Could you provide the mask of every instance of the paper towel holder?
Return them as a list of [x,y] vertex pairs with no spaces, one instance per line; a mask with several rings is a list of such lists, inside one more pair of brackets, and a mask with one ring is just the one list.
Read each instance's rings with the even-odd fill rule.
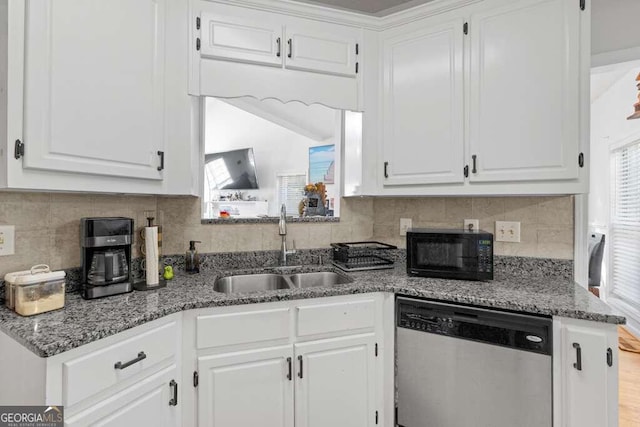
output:
[[[158,265],[160,265],[160,261],[162,246],[162,226],[153,224],[155,217],[155,211],[145,211],[144,214],[148,223],[147,227],[141,228],[140,233],[141,241],[140,250],[142,254],[146,256],[146,245],[150,242],[146,242],[145,235],[146,229],[153,227],[157,228],[157,245],[156,247],[158,259]],[[159,267],[156,272],[158,276],[158,283],[152,284],[147,283],[146,259],[143,259],[140,264],[141,276],[133,284],[133,288],[137,291],[145,291],[154,290],[166,287],[166,281],[162,276]],[[161,212],[159,216],[163,216]]]

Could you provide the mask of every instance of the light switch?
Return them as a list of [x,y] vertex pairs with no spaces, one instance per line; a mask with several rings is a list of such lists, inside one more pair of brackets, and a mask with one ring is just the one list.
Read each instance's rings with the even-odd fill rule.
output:
[[0,226],[0,256],[13,255],[15,252],[15,227],[11,225],[12,226]]

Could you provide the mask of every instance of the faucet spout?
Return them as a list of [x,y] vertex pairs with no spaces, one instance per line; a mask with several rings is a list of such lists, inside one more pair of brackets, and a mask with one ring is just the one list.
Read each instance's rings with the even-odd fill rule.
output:
[[279,235],[282,236],[286,236],[287,232],[286,225],[286,205],[282,203],[281,209],[279,223]]
[[279,234],[281,237],[281,245],[279,261],[279,266],[287,266],[288,260],[289,255],[295,255],[297,251],[296,252],[295,245],[295,240],[293,243],[293,249],[288,249],[287,247],[286,234],[287,236],[286,223],[286,207],[284,203],[281,208],[279,223]]

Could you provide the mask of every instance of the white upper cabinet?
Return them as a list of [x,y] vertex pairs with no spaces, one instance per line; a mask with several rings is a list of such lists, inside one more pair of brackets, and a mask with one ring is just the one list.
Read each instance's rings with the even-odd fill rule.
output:
[[163,194],[197,194],[199,185],[192,172],[200,157],[199,134],[199,100],[189,96],[188,38],[190,27],[187,2],[160,0],[9,0],[0,9],[0,77],[0,115],[0,189]]
[[462,18],[436,23],[432,18],[411,24],[410,28],[384,36],[382,43],[384,62],[383,89],[384,115],[382,153],[384,164],[384,186],[393,185],[447,183],[460,183],[464,181],[463,170],[464,155],[463,150],[464,107],[463,90],[463,47]]
[[258,12],[237,8],[221,8],[217,13],[206,12],[201,13],[201,57],[224,59],[265,65],[282,66],[282,25],[274,14],[263,12]]
[[472,14],[470,21],[470,125],[469,130],[471,175],[472,182],[574,179],[578,177],[580,127],[580,9],[577,1],[559,0],[522,0],[506,3]]
[[163,179],[164,124],[165,10],[165,0],[41,0],[27,2],[26,14],[24,92],[24,118],[25,168],[159,180]]
[[316,9],[311,13],[300,13],[277,4],[272,5],[274,11],[203,0],[194,0],[192,8],[192,53],[190,59],[189,94],[228,98],[248,96],[260,99],[276,99],[283,102],[300,101],[308,105],[316,103],[339,109],[357,110],[361,108],[360,78],[358,78],[362,64],[357,51],[361,47],[362,29],[356,25],[344,25],[331,22],[343,13]]
[[[486,0],[410,22],[405,21],[380,32],[379,49],[383,71],[379,76],[366,73],[367,98],[364,137],[378,146],[377,159],[369,159],[362,169],[375,169],[377,180],[375,195],[483,195],[584,193],[588,191],[588,170],[584,168],[588,155],[588,59],[589,9],[582,10],[578,1],[571,0]],[[381,109],[368,96],[377,78]],[[412,11],[416,18],[430,13],[435,6],[427,4]]]
[[326,23],[321,23],[303,19],[296,19],[286,25],[286,47],[285,68],[355,77],[356,73],[357,51],[359,47],[357,46],[360,30],[344,26]]

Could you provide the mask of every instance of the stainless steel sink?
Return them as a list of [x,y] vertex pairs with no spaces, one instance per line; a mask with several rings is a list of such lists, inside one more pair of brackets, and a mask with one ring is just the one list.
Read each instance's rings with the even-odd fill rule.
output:
[[257,274],[253,275],[242,275],[222,277],[215,282],[214,287],[214,291],[225,293],[247,293],[271,290],[288,289],[291,287],[289,282],[284,276],[277,274]]
[[304,288],[326,286],[331,286],[344,284],[353,282],[350,278],[333,272],[313,272],[311,273],[304,273],[289,275],[289,278],[295,287],[300,288]]
[[312,272],[310,273],[288,274],[254,274],[230,276],[219,278],[214,285],[214,291],[221,292],[226,294],[235,293],[247,293],[272,290],[329,286],[339,285],[353,282],[351,278],[332,272]]

